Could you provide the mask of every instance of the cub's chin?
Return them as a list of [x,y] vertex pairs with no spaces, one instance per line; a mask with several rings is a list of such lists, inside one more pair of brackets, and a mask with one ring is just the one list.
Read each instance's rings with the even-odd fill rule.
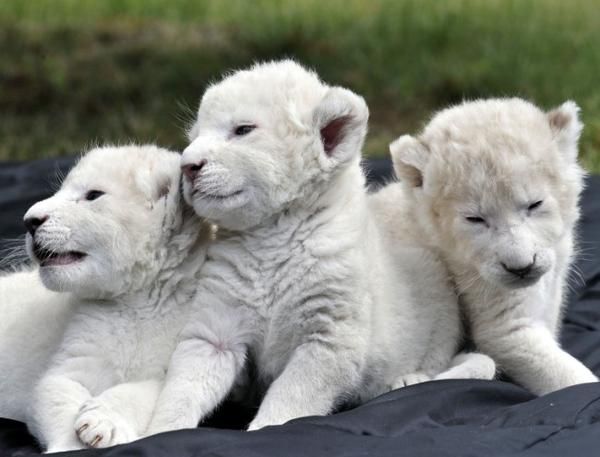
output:
[[39,270],[40,278],[45,287],[53,291],[60,292],[78,292],[84,284],[88,282],[88,276],[85,272],[86,268],[86,261],[82,259],[75,260],[65,257],[48,262],[39,263]]
[[[40,278],[45,287],[52,291],[61,292],[78,292],[91,280],[93,275],[89,273],[95,270],[87,253],[81,251],[71,250],[49,249],[31,241],[27,247],[28,253],[33,263],[39,266],[39,272]],[[100,278],[92,278],[98,280]]]

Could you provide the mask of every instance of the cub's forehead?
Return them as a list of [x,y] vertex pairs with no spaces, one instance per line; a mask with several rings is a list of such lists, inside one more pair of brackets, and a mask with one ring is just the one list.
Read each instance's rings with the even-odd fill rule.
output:
[[546,163],[523,154],[517,154],[504,156],[500,153],[496,156],[485,154],[478,155],[458,154],[458,160],[443,160],[433,161],[430,165],[430,172],[424,182],[429,193],[435,195],[444,200],[451,200],[460,206],[473,205],[482,208],[501,202],[518,203],[524,203],[542,194],[549,188],[556,185],[559,179],[552,167],[548,168]]
[[436,116],[425,129],[422,138],[430,150],[429,171],[424,184],[430,186],[430,191],[447,199],[490,207],[501,202],[523,203],[544,193],[544,189],[559,185],[561,160],[545,113],[530,103],[519,99],[496,99],[465,103],[443,111]]
[[95,148],[86,153],[77,163],[64,180],[63,187],[71,185],[78,187],[127,187],[131,188],[135,187],[135,176],[140,173],[156,171],[169,172],[176,172],[179,167],[179,154],[152,145],[142,146],[103,147]]
[[517,98],[510,99],[489,99],[470,101],[442,110],[436,114],[429,124],[426,130],[446,127],[453,124],[465,128],[471,125],[481,127],[487,125],[499,124],[507,126],[524,125],[540,127],[544,125],[546,131],[550,132],[549,126],[545,113],[533,104],[525,100]]
[[236,72],[209,88],[203,96],[198,113],[198,121],[203,124],[209,123],[216,118],[246,118],[250,121],[253,116],[264,117],[270,115],[275,118],[287,113],[292,109],[300,112],[304,111],[309,112],[317,105],[324,95],[327,89],[326,85],[322,83],[316,74],[291,61],[283,61],[256,65],[250,69]]
[[561,158],[545,115],[536,107],[521,100],[473,102],[444,111],[433,120],[424,131],[422,138],[430,151],[431,167],[455,180],[474,182],[478,185],[485,186],[490,179],[494,182],[509,182],[516,180],[515,176],[538,169],[540,176],[552,175],[562,162]]
[[465,103],[442,111],[433,118],[423,133],[424,138],[435,147],[442,147],[453,144],[461,145],[465,151],[471,154],[506,154],[513,153],[517,155],[525,154],[533,157],[547,149],[551,148],[553,143],[553,135],[545,113],[529,102],[519,99],[492,99]]

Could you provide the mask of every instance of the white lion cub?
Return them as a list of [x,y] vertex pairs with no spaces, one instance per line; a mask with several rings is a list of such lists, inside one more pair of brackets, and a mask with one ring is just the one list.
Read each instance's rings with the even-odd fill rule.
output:
[[99,147],[87,153],[67,176],[59,191],[53,196],[32,206],[24,217],[28,232],[27,245],[31,258],[38,264],[42,281],[50,290],[71,292],[77,301],[62,342],[34,391],[31,429],[49,453],[87,447],[104,447],[133,440],[145,432],[179,332],[187,315],[186,309],[193,297],[211,231],[184,203],[179,191],[180,179],[179,154],[152,146]]
[[[205,92],[191,135],[192,144],[183,153],[184,196],[199,215],[215,222],[222,230],[218,240],[209,249],[199,288],[202,311],[187,330],[172,359],[166,383],[149,430],[153,432],[193,426],[214,408],[238,378],[247,356],[257,367],[258,381],[267,392],[249,430],[282,423],[301,416],[327,414],[345,400],[365,400],[392,388],[431,378],[448,367],[457,349],[461,332],[455,295],[448,283],[445,271],[423,252],[413,251],[400,261],[388,251],[367,203],[364,175],[360,167],[360,152],[367,128],[368,110],[363,99],[346,89],[324,85],[315,74],[290,61],[263,64],[229,76]],[[413,287],[413,271],[427,267],[432,282],[425,288]]]
[[390,211],[397,211],[398,217],[410,222],[413,236],[440,253],[455,281],[469,321],[473,339],[479,349],[491,356],[512,378],[536,394],[543,394],[574,384],[597,381],[596,376],[580,362],[562,350],[557,342],[566,281],[574,250],[574,228],[579,215],[578,202],[584,174],[577,162],[577,145],[582,127],[575,102],[568,102],[547,113],[521,99],[493,99],[466,103],[439,112],[418,137],[402,136],[390,146],[396,173],[402,182],[383,189],[381,198],[387,200]]

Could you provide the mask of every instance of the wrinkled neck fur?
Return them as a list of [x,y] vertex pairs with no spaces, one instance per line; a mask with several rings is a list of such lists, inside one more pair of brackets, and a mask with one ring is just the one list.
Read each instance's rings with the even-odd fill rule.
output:
[[155,280],[159,282],[166,276],[171,276],[174,271],[186,271],[195,275],[200,268],[202,259],[206,250],[206,246],[212,237],[213,230],[212,227],[199,217],[192,208],[182,204],[182,207],[176,224],[170,230],[165,241],[162,265],[158,271]]
[[[367,209],[367,196],[365,186],[366,180],[363,172],[357,162],[340,171],[327,182],[314,183],[314,192],[307,192],[303,198],[293,201],[281,212],[261,222],[258,226],[239,232],[222,232],[228,235],[238,234],[247,240],[262,242],[272,245],[277,241],[283,246],[296,237],[304,234],[302,227],[309,225],[321,226],[347,217],[360,218]],[[324,192],[322,186],[326,186]]]
[[186,289],[193,289],[198,278],[199,271],[202,266],[208,242],[212,239],[213,230],[210,225],[206,223],[190,208],[181,199],[174,216],[171,220],[163,220],[162,237],[153,243],[153,251],[150,260],[151,266],[139,264],[134,265],[134,278],[129,290],[118,298],[122,301],[131,301],[136,297],[142,299],[148,308],[159,308],[166,298],[176,292],[182,292]]

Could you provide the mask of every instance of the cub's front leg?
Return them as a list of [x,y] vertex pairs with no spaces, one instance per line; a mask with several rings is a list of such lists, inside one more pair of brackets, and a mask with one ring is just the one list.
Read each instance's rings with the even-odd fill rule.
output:
[[483,327],[475,323],[473,327],[473,336],[476,344],[481,350],[489,355],[497,362],[498,366],[517,382],[535,394],[541,395],[577,384],[599,381],[597,377],[578,360],[563,350],[554,338],[549,329],[526,318],[516,318],[490,328]]
[[241,327],[243,319],[240,313],[223,306],[219,311],[207,309],[193,318],[191,323],[183,332],[179,342],[171,358],[164,387],[160,394],[146,435],[187,428],[195,428],[202,419],[212,412],[227,395],[234,385],[244,366],[247,349],[247,333]]
[[144,434],[151,419],[156,402],[162,386],[161,382],[157,380],[147,380],[143,381],[119,384],[106,390],[99,395],[84,402],[75,421],[74,428],[81,442],[90,447],[107,447],[134,441]]
[[85,344],[80,340],[65,338],[70,349],[61,349],[50,363],[51,367],[42,377],[34,389],[31,414],[31,427],[33,433],[47,452],[57,452],[84,448],[85,446],[77,436],[75,428],[75,421],[83,405],[93,397],[92,392],[101,392],[117,382],[117,377],[111,362],[99,356],[95,356],[88,354],[98,349]]
[[343,397],[356,393],[362,376],[362,371],[365,364],[366,342],[357,328],[352,336],[350,327],[344,333],[332,331],[335,336],[325,334],[312,336],[295,349],[283,371],[270,386],[261,404],[256,416],[247,429],[256,430],[266,426],[282,424],[296,418],[314,415],[325,415],[331,412]]
[[61,374],[58,370],[54,370],[43,377],[34,390],[34,396],[32,408],[31,430],[47,453],[81,449],[85,447],[76,435],[74,427],[75,420],[82,405],[92,397],[89,391],[79,380],[74,379],[68,374]]

